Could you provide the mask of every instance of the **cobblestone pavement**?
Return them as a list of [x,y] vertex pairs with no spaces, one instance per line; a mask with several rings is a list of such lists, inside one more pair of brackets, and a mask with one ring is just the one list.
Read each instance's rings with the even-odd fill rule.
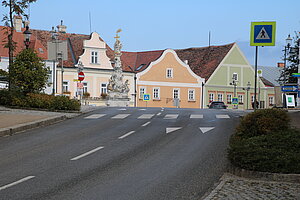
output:
[[209,195],[201,199],[208,200],[300,200],[300,183],[275,182],[273,181],[263,181],[252,179],[238,177],[227,173],[222,176],[219,184]]

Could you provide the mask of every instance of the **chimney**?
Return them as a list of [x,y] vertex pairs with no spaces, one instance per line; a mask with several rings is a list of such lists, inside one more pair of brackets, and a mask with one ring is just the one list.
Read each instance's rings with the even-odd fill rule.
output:
[[61,20],[61,25],[58,25],[57,28],[59,33],[66,33],[66,29],[68,28],[64,25],[63,24],[63,20]]
[[16,16],[16,14],[13,18],[13,21],[14,27],[17,33],[18,32],[22,32],[21,28],[22,30],[22,17],[20,16]]
[[278,62],[277,65],[278,68],[284,68],[284,65],[286,64]]

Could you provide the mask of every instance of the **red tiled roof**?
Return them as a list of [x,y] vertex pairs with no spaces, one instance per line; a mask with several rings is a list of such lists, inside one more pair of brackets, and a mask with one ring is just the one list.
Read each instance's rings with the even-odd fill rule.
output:
[[121,58],[124,71],[130,71],[132,70],[128,67],[129,65],[132,69],[133,70],[137,72],[142,71],[153,61],[157,60],[162,54],[163,52],[163,50],[158,50],[156,51],[135,52],[122,52],[122,54]]
[[[234,43],[225,45],[197,48],[179,49],[175,50],[179,58],[183,61],[188,60],[188,64],[194,73],[203,78],[208,79],[219,65],[224,58],[232,47],[233,47]],[[123,52],[122,58],[122,64],[127,67],[123,67],[125,70],[132,71],[128,67],[129,66],[135,70],[137,69],[138,72],[142,71],[147,68],[150,63],[158,59],[162,54],[165,50],[159,50],[155,51],[135,52]],[[145,65],[140,68],[138,67],[142,65]]]
[[[42,59],[47,59],[47,50],[43,44],[33,35],[32,35],[30,40],[31,40],[30,46],[28,47],[35,49],[39,57],[44,58]],[[9,57],[8,52],[8,48],[5,48],[4,46],[8,39],[7,38],[7,32],[9,29],[9,27],[1,26],[0,27],[0,56],[3,57]],[[16,48],[14,53],[14,57],[16,55],[24,49],[25,49],[24,38],[23,32],[26,29],[22,28],[21,32],[14,32],[13,41],[16,42]]]
[[195,48],[181,49],[175,50],[179,58],[183,61],[188,60],[188,64],[194,73],[195,73],[199,76],[208,80],[209,78],[233,46],[235,44],[233,43],[229,44],[220,46],[214,46],[199,48]]

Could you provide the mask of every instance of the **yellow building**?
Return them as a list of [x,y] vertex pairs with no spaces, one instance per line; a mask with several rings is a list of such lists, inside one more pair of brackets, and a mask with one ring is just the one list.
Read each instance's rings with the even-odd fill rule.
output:
[[[175,51],[170,49],[162,51],[136,52],[137,53],[129,52],[124,52],[123,59],[127,65],[137,66],[136,83],[137,92],[136,103],[138,107],[169,107],[192,108],[201,108],[202,96],[202,84],[204,83],[204,79],[194,73],[186,63],[180,60]],[[145,101],[144,94],[148,94],[150,97],[149,101]]]

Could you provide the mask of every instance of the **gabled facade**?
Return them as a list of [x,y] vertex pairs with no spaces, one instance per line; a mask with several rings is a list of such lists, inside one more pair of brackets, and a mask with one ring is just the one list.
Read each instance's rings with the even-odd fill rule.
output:
[[[186,63],[180,60],[175,51],[170,49],[164,51],[146,52],[140,53],[135,61],[137,67],[136,70],[144,70],[136,74],[137,88],[137,107],[169,107],[192,108],[201,108],[202,87],[203,79],[195,74]],[[149,94],[150,98],[149,101],[143,101],[144,94]],[[144,64],[151,61],[148,65]],[[144,63],[137,62],[139,60]],[[149,60],[144,57],[150,58]]]

